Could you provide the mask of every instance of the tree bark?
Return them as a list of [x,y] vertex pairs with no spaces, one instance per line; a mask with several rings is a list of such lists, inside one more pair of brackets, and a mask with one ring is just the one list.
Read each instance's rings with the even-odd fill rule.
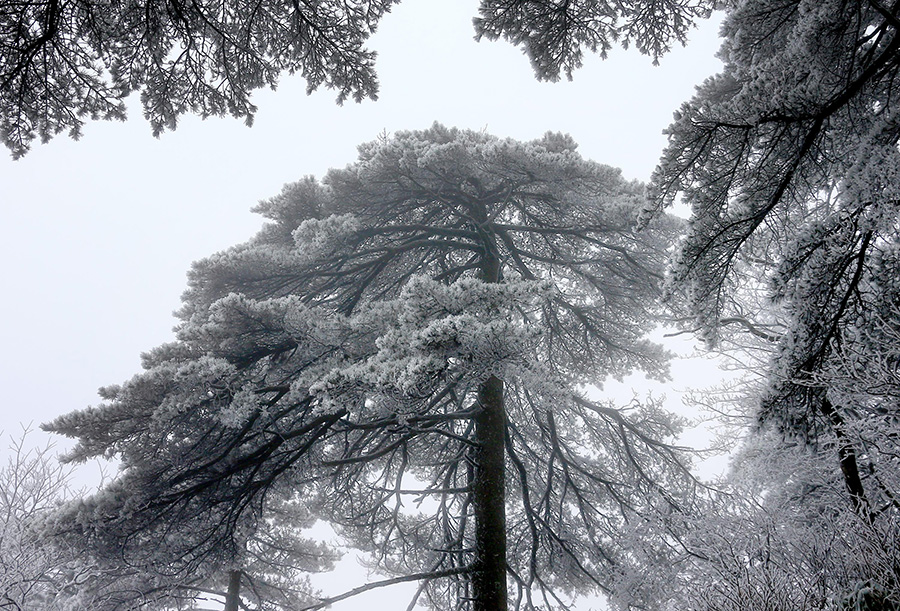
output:
[[861,478],[857,461],[855,448],[844,432],[845,422],[840,414],[826,397],[820,407],[821,412],[828,418],[837,439],[839,462],[846,489],[850,497],[852,507],[854,511],[868,522],[871,522],[872,516],[863,484]]
[[234,570],[229,573],[229,582],[226,597],[224,611],[238,611],[240,596],[239,598],[240,591],[241,571],[238,570]]
[[[503,392],[503,381],[492,375],[480,385],[478,392],[479,413],[475,418],[475,440],[477,444],[475,455],[475,471],[472,489],[472,503],[475,516],[475,563],[472,584],[473,611],[507,611],[508,601],[506,573],[506,554],[507,550],[505,508],[505,447],[506,417]],[[500,282],[501,261],[497,254],[492,237],[485,236],[485,253],[481,263],[482,279],[488,283]]]
[[473,611],[507,611],[505,489],[505,440],[506,417],[503,399],[503,381],[492,375],[479,388],[478,397],[480,412],[475,419],[475,436],[478,447],[475,456],[475,473],[472,492],[475,517],[475,537],[476,559],[472,581]]

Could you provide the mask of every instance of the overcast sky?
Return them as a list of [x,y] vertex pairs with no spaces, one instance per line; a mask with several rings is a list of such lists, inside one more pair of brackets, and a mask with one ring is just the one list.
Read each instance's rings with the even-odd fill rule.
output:
[[[258,201],[278,194],[283,184],[355,161],[357,144],[374,139],[380,132],[424,128],[434,122],[527,140],[551,130],[571,133],[584,157],[622,168],[625,177],[647,180],[665,143],[663,131],[678,106],[692,95],[694,86],[720,69],[716,23],[706,22],[692,33],[690,44],[665,56],[658,67],[635,50],[614,50],[606,61],[590,55],[572,82],[538,83],[525,56],[505,42],[474,42],[471,20],[477,11],[477,0],[404,0],[382,23],[370,46],[379,52],[380,100],[336,106],[334,93],[325,89],[307,97],[302,78],[283,78],[278,91],[259,91],[253,98],[260,110],[251,129],[238,120],[183,118],[177,130],[155,140],[134,99],[127,123],[89,123],[80,142],[62,136],[35,148],[21,160],[0,159],[2,295],[0,299],[1,385],[0,430],[15,434],[21,422],[39,424],[69,411],[97,402],[96,388],[123,381],[138,371],[140,353],[172,338],[172,311],[177,308],[190,262],[249,238],[261,226],[261,219],[249,211]],[[6,439],[0,445],[0,457],[5,463]]]

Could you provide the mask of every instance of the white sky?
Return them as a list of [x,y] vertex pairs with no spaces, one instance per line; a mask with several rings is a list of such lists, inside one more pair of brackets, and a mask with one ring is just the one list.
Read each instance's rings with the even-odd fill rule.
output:
[[[277,92],[262,91],[253,96],[259,110],[252,129],[235,119],[183,118],[178,129],[155,140],[134,99],[127,123],[88,123],[79,142],[60,136],[17,161],[0,157],[0,261],[4,262],[0,316],[0,389],[0,431],[16,434],[21,423],[40,423],[97,401],[96,388],[124,381],[139,370],[139,353],[171,339],[173,319],[191,262],[251,237],[262,221],[248,210],[260,200],[276,195],[283,184],[355,161],[357,144],[374,139],[383,130],[422,129],[434,122],[527,140],[551,130],[571,133],[584,157],[622,168],[626,177],[647,180],[665,143],[663,131],[678,106],[692,95],[694,86],[720,69],[716,23],[706,22],[693,32],[688,48],[675,48],[657,67],[636,51],[614,50],[606,61],[590,55],[573,82],[538,83],[525,56],[506,42],[474,42],[471,20],[477,11],[477,0],[404,0],[382,23],[370,46],[379,52],[380,100],[337,107],[331,90],[305,96],[305,83],[298,77],[284,78]],[[334,606],[336,611],[352,611],[372,604],[359,601]],[[0,443],[0,459],[5,463],[6,437]],[[387,604],[406,608],[394,594]]]

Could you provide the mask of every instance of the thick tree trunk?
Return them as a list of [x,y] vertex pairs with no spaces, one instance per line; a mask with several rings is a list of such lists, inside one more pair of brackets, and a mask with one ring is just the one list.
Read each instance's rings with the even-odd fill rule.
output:
[[239,607],[239,601],[241,574],[240,570],[234,570],[229,573],[229,582],[226,597],[224,611],[238,611]]
[[[506,554],[507,550],[505,508],[505,448],[506,416],[503,393],[503,381],[495,376],[491,376],[480,385],[478,392],[479,413],[475,419],[475,438],[478,448],[475,454],[475,473],[472,488],[472,501],[475,517],[475,542],[476,558],[472,583],[473,611],[504,611],[508,609],[506,571]],[[495,283],[500,281],[500,260],[490,237],[485,238],[486,251],[481,263],[482,279],[486,282]]]
[[478,398],[481,410],[475,421],[475,437],[479,447],[475,455],[475,474],[472,491],[476,525],[475,530],[476,566],[472,579],[473,611],[507,611],[505,491],[505,436],[506,418],[503,399],[503,381],[492,375],[479,388]]

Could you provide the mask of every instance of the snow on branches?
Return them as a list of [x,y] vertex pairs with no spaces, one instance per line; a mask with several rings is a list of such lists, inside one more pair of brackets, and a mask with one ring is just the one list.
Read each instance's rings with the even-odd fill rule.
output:
[[[900,125],[895,92],[900,68],[900,22],[897,5],[876,1],[744,0],[730,4],[722,29],[724,72],[705,81],[693,99],[682,106],[668,130],[669,144],[651,182],[651,214],[680,198],[693,209],[688,232],[674,260],[670,293],[685,295],[690,314],[712,345],[729,335],[722,330],[730,319],[746,320],[745,330],[759,329],[753,308],[764,317],[775,311],[783,332],[770,338],[777,350],[766,367],[768,384],[756,414],[761,425],[772,425],[789,436],[832,449],[846,486],[847,500],[870,523],[885,505],[897,508],[896,491],[878,482],[893,480],[897,466],[878,459],[858,429],[865,428],[871,406],[880,402],[877,393],[847,392],[847,379],[860,373],[852,364],[867,350],[864,361],[880,364],[891,349],[888,341],[873,341],[893,316],[898,298],[895,253],[900,243]],[[769,304],[746,302],[747,285],[765,286]]]
[[[360,147],[359,161],[321,180],[305,179],[259,207],[272,220],[254,239],[194,265],[175,342],[145,355],[145,372],[106,394],[104,406],[58,418],[49,428],[78,439],[72,458],[103,454],[120,456],[124,469],[113,486],[60,518],[71,532],[144,567],[164,564],[176,575],[247,568],[266,524],[287,493],[305,514],[327,521],[352,544],[367,552],[378,569],[423,582],[420,594],[435,608],[501,609],[500,604],[532,609],[533,594],[558,607],[565,592],[606,588],[605,572],[618,553],[616,527],[661,494],[672,505],[691,480],[670,443],[678,422],[653,403],[627,410],[586,397],[585,387],[636,369],[664,378],[667,354],[643,337],[654,326],[663,265],[678,223],[664,217],[642,232],[633,230],[643,201],[643,186],[623,179],[616,169],[583,160],[569,137],[553,133],[526,143],[435,125],[428,130],[403,132]],[[403,499],[437,498],[435,511],[408,511]],[[507,570],[517,595],[506,596]]]

